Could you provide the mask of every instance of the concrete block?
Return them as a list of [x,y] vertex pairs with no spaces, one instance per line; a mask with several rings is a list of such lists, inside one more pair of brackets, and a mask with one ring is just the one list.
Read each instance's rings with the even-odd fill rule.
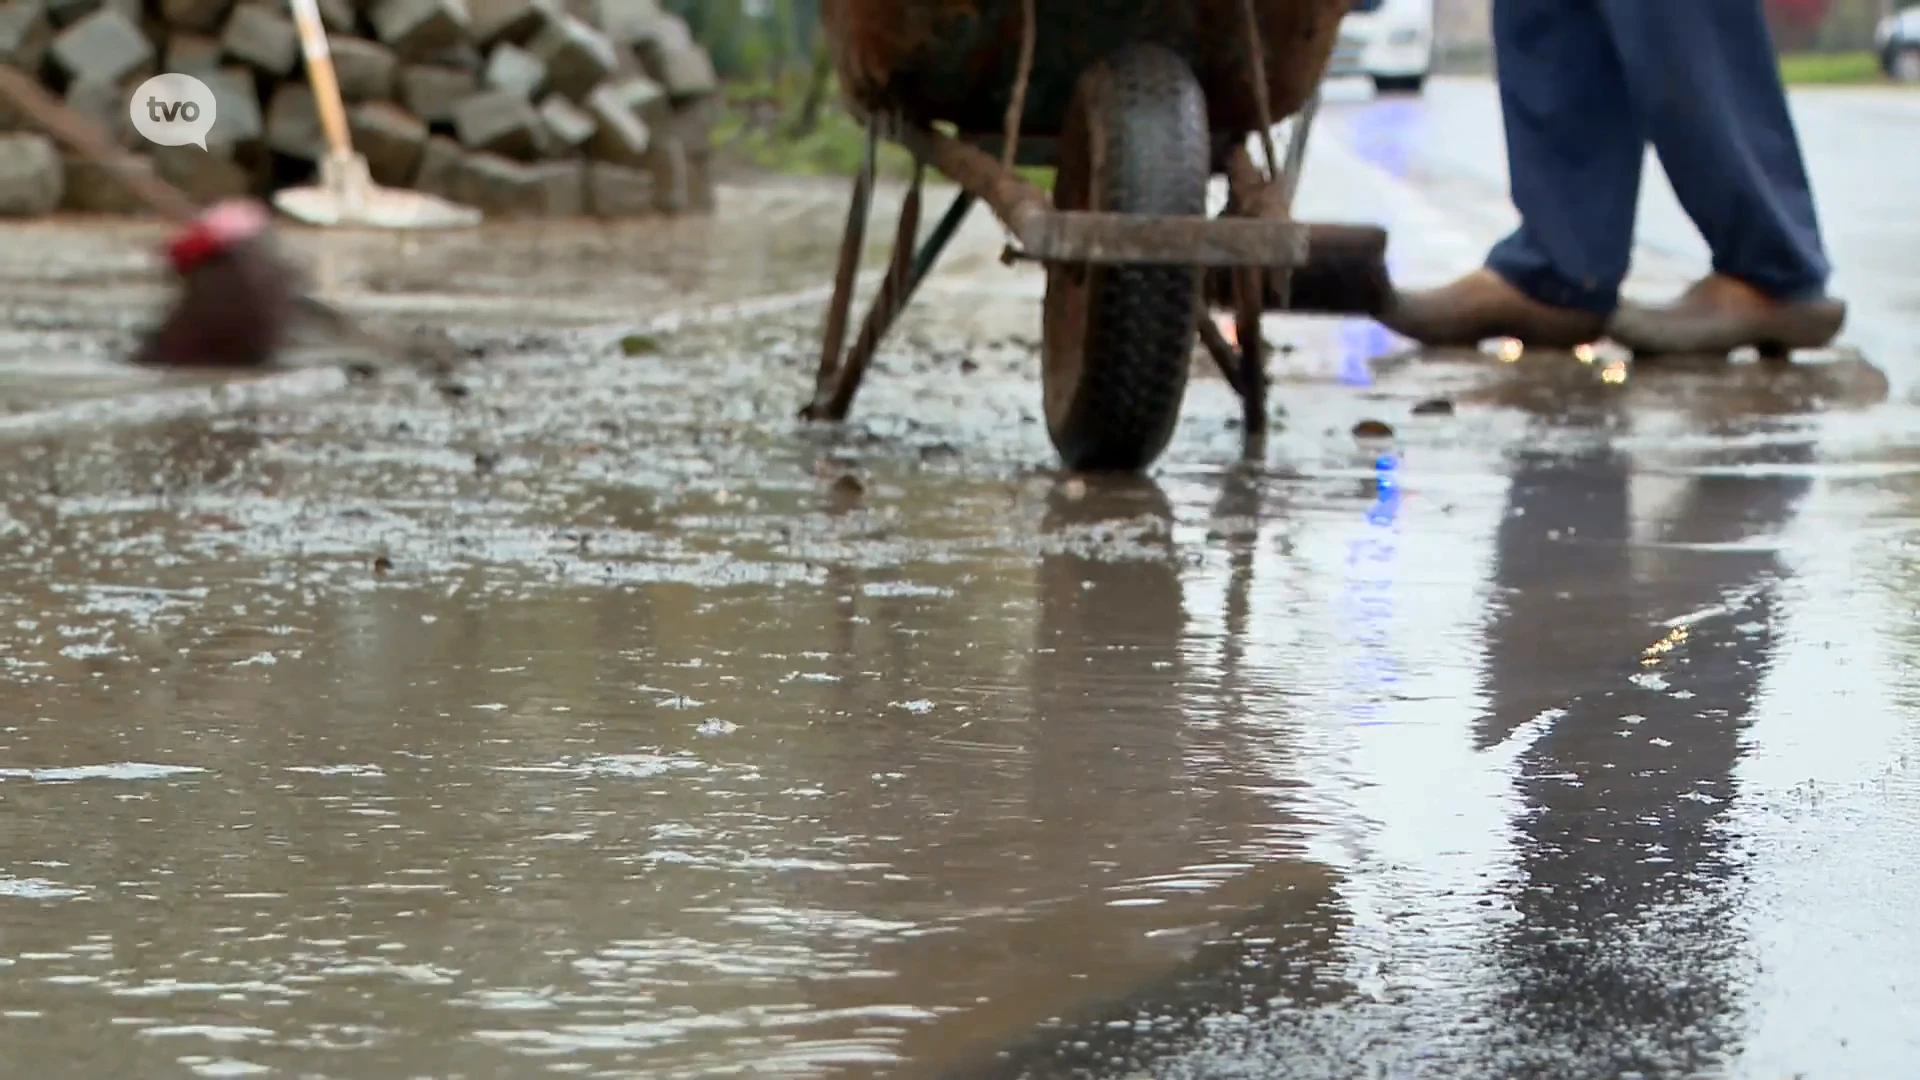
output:
[[[64,187],[60,208],[74,212],[132,215],[149,213],[147,206],[131,194],[116,168],[99,164],[83,156],[68,155],[63,159]],[[148,173],[154,173],[153,161],[143,156],[133,158],[137,168]]]
[[217,38],[188,31],[176,31],[169,35],[163,54],[162,66],[167,71],[201,76],[219,69],[222,64],[222,46]]
[[232,159],[204,152],[193,146],[177,147],[156,147],[150,152],[155,168],[161,177],[179,188],[192,199],[203,204],[226,198],[250,195],[255,189],[253,173],[244,165]]
[[65,28],[106,7],[104,0],[46,0],[45,6],[49,20],[55,28]]
[[594,216],[605,218],[628,218],[650,216],[656,212],[651,173],[642,169],[597,161],[586,164],[586,211]]
[[357,28],[358,13],[350,0],[317,0],[317,5],[320,10],[323,25],[329,32],[329,45],[331,46],[334,35],[353,35]]
[[489,152],[523,160],[531,159],[539,154],[542,145],[540,133],[542,125],[539,115],[528,102],[507,91],[485,90],[462,101],[454,110],[453,123],[456,136],[463,145],[472,150]]
[[428,124],[451,122],[454,108],[459,102],[472,95],[479,89],[479,81],[475,73],[421,65],[402,65],[398,78],[399,102]]
[[265,121],[260,108],[257,76],[250,67],[228,66],[217,71],[204,73],[199,76],[214,94],[216,105],[216,119],[208,137],[208,150],[231,156],[235,149],[260,143],[265,133]]
[[550,192],[546,178],[534,166],[489,153],[475,152],[465,154],[453,169],[450,179],[451,197],[457,201],[480,209],[487,217],[531,217],[543,215]]
[[523,45],[539,32],[549,19],[559,14],[562,9],[552,0],[468,0],[473,40],[484,47],[503,41]]
[[592,115],[560,94],[550,94],[539,106],[538,111],[547,134],[547,152],[555,156],[571,156],[582,152],[597,130],[597,123]]
[[692,153],[698,154],[712,145],[712,133],[722,111],[721,100],[717,95],[693,100],[674,108],[669,130]]
[[53,60],[73,80],[112,82],[124,79],[157,60],[155,49],[142,32],[138,23],[118,10],[103,9],[69,26],[55,37],[50,49]]
[[378,38],[405,60],[420,60],[436,51],[470,42],[470,20],[463,0],[381,0],[369,11],[369,20]]
[[234,4],[234,0],[159,0],[158,7],[162,18],[171,26],[182,30],[206,33],[210,33],[223,26]]
[[425,143],[410,184],[413,189],[446,198],[452,198],[452,176],[466,153],[455,139],[442,135],[433,135]]
[[269,148],[287,156],[312,161],[318,161],[325,153],[325,140],[311,88],[303,82],[283,82],[275,91],[269,103],[265,120],[266,143]]
[[673,99],[682,100],[713,94],[718,90],[718,80],[709,55],[693,38],[685,22],[675,15],[665,14],[659,19],[654,39],[636,43],[636,50],[648,74],[663,84]]
[[394,96],[398,62],[397,54],[380,43],[356,37],[329,35],[329,46],[342,96],[349,103],[390,99]]
[[8,64],[30,73],[38,73],[43,66],[53,35],[53,28],[43,3],[38,0],[13,0],[0,5],[0,63]]
[[495,46],[485,68],[482,80],[487,87],[512,93],[525,100],[532,100],[539,92],[546,81],[547,71],[545,63],[525,49],[508,42],[504,42]]
[[378,184],[391,187],[404,187],[412,180],[429,137],[428,125],[394,104],[383,102],[371,102],[358,105],[349,110],[349,130],[355,150],[366,158],[372,178]]
[[64,98],[67,106],[103,130],[114,143],[125,148],[140,148],[148,145],[133,126],[129,115],[128,104],[134,86],[125,81],[95,80],[76,80],[69,85]]
[[608,95],[655,130],[670,129],[674,123],[674,111],[664,88],[656,81],[643,74],[633,73],[612,78],[597,89]]
[[219,40],[226,54],[270,75],[281,77],[291,74],[301,61],[298,33],[292,21],[276,12],[255,4],[241,4],[232,10]]
[[653,178],[655,202],[656,208],[665,214],[678,214],[686,211],[689,200],[690,162],[684,146],[670,134],[654,139],[648,153],[648,166]]
[[65,173],[61,156],[53,141],[37,133],[0,134],[0,217],[35,217],[51,213],[61,205],[65,187]]
[[648,164],[647,155],[653,136],[647,124],[626,105],[617,86],[607,83],[589,95],[585,104],[596,125],[596,131],[587,144],[589,154],[599,160],[642,167]]
[[717,186],[713,172],[713,158],[710,153],[689,153],[684,213],[703,216],[713,215],[717,208]]
[[594,12],[588,19],[598,26],[615,44],[628,46],[656,40],[664,14],[658,0],[594,0]]
[[486,56],[473,45],[464,43],[434,50],[416,61],[432,66],[447,68],[479,74],[485,69]]
[[619,60],[614,44],[605,35],[586,23],[569,15],[550,19],[528,44],[528,50],[546,65],[547,86],[573,100],[581,100],[597,86],[618,72]]
[[538,212],[547,217],[579,217],[585,214],[585,183],[586,163],[579,160],[544,161],[532,167],[538,189]]

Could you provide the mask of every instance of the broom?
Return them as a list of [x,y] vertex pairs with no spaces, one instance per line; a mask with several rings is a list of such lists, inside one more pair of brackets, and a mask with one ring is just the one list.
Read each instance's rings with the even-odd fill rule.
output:
[[138,365],[174,367],[257,367],[271,363],[288,340],[293,320],[300,313],[316,316],[368,344],[378,341],[334,307],[300,292],[301,274],[274,249],[265,207],[253,200],[226,200],[202,210],[183,193],[144,167],[132,154],[112,143],[94,124],[56,100],[25,73],[10,65],[0,65],[0,95],[73,151],[114,172],[129,192],[159,215],[181,225],[165,252],[180,286],[176,302],[165,318],[146,334],[130,360]]

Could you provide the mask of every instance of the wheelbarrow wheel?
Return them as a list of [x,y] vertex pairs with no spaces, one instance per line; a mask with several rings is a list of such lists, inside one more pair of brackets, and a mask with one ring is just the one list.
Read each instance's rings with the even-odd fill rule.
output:
[[[1171,440],[1186,389],[1201,280],[1198,268],[1173,265],[1050,265],[1044,309],[1044,403],[1050,437],[1065,466],[1083,471],[1137,471],[1151,465]],[[1116,52],[1081,74],[1062,131],[1054,191],[1056,208],[1148,215],[1204,215],[1211,167],[1205,94],[1184,59],[1161,46],[1135,45]]]

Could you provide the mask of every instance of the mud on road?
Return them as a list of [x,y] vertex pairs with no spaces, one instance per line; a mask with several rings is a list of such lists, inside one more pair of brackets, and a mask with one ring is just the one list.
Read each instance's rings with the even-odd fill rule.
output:
[[[300,237],[328,289],[371,317],[444,326],[469,355],[450,370],[351,377],[315,350],[302,369],[238,383],[124,373],[109,361],[145,287],[124,231],[42,226],[64,258],[52,273],[11,264],[0,441],[0,676],[11,697],[0,742],[0,1047],[15,1070],[53,1075],[577,1075],[1354,1076],[1886,1074],[1916,1053],[1905,975],[1920,958],[1908,852],[1920,812],[1912,765],[1915,425],[1873,366],[1844,357],[1794,371],[1626,372],[1606,357],[1399,357],[1369,324],[1277,322],[1276,400],[1288,413],[1259,461],[1243,462],[1232,393],[1198,367],[1180,433],[1153,477],[1128,482],[1058,476],[1038,412],[1036,277],[997,266],[998,235],[976,227],[879,360],[848,427],[810,430],[793,419],[809,385],[839,187],[751,192],[752,216],[645,232],[489,231],[438,239]],[[1350,171],[1302,198],[1353,199]]]

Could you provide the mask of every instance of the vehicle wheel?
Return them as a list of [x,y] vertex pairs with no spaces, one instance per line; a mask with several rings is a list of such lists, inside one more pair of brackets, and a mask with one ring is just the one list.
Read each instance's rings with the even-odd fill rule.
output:
[[1893,53],[1889,67],[1890,76],[1897,81],[1908,83],[1920,82],[1920,46],[1909,45],[1900,48]]
[[1376,93],[1380,95],[1419,95],[1423,89],[1427,77],[1423,74],[1407,76],[1373,76]]
[[[1050,438],[1067,468],[1086,471],[1138,471],[1152,464],[1170,441],[1184,397],[1195,334],[1201,276],[1197,267],[1169,265],[1049,266],[1043,319],[1043,397]],[[1064,124],[1053,195],[1057,209],[1204,217],[1211,165],[1207,114],[1203,90],[1186,62],[1175,53],[1155,45],[1133,45],[1116,52],[1081,74]]]

